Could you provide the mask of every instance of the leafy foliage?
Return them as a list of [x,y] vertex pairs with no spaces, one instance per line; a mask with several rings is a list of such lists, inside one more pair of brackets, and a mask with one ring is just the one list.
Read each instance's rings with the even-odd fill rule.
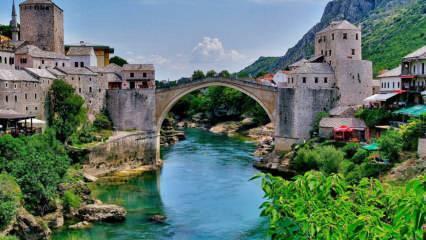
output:
[[211,70],[207,72],[206,75],[207,78],[211,78],[216,77],[217,73],[215,72],[217,71]]
[[424,132],[426,129],[426,124],[425,117],[421,118],[419,118],[410,120],[409,123],[400,127],[400,131],[402,136],[403,149],[409,151],[416,151],[418,146],[418,141],[420,137],[424,136]]
[[42,135],[37,135],[30,137],[18,138],[14,138],[9,135],[4,136],[0,138],[0,172],[6,172],[15,177],[24,195],[24,200],[26,208],[36,214],[45,214],[51,210],[53,200],[57,195],[57,185],[61,182],[70,162],[64,147],[55,137],[55,132],[49,131]]
[[262,216],[268,217],[270,221],[269,233],[274,240],[319,239],[351,239],[355,240],[368,239],[422,239],[423,235],[422,226],[424,222],[425,205],[424,200],[424,192],[425,176],[413,180],[402,187],[391,186],[374,179],[362,179],[358,185],[349,185],[341,175],[327,176],[319,172],[309,172],[302,176],[297,176],[293,182],[269,175],[262,175],[262,187],[265,193],[266,200],[262,205]]
[[394,130],[389,130],[383,134],[378,140],[378,143],[380,147],[380,151],[382,155],[383,158],[392,162],[397,162],[399,159],[399,154],[402,149],[402,137],[400,133],[398,131]]
[[87,119],[86,112],[84,108],[84,99],[80,96],[76,94],[74,88],[63,80],[56,80],[52,85],[49,91],[48,98],[49,111],[48,120],[49,126],[56,130],[56,136],[60,141],[65,142],[78,128]]
[[71,190],[68,190],[64,192],[63,202],[66,209],[76,209],[80,207],[82,200],[82,199]]
[[192,79],[195,80],[200,80],[205,78],[206,77],[203,71],[199,70],[198,70],[194,71],[194,72],[192,76]]
[[355,116],[358,118],[363,119],[368,127],[374,127],[381,124],[386,124],[392,116],[391,112],[387,111],[386,110],[381,108],[376,108],[378,109],[360,109],[356,112]]
[[113,126],[112,122],[109,116],[108,112],[104,111],[103,112],[96,115],[96,119],[94,120],[93,125],[96,129],[101,130],[111,130]]
[[332,146],[320,146],[322,147],[317,147],[313,149],[303,148],[298,151],[295,157],[292,162],[292,164],[296,170],[301,171],[320,170],[328,174],[333,173],[337,173],[339,168],[339,164],[344,161],[344,153],[338,150]]
[[18,208],[21,202],[22,194],[19,186],[16,181],[12,176],[5,174],[0,174],[0,230],[9,224],[10,222],[16,214]]
[[110,59],[110,63],[113,63],[117,65],[122,67],[123,66],[128,63],[127,60],[124,59],[118,56],[115,56]]

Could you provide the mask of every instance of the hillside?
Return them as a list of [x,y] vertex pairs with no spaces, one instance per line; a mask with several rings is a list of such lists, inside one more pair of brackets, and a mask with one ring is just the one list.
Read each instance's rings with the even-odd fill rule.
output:
[[290,64],[304,57],[310,57],[313,53],[313,45],[315,33],[326,27],[332,21],[346,19],[353,23],[362,25],[364,35],[363,40],[364,58],[373,61],[375,65],[375,74],[381,70],[393,67],[397,65],[400,58],[422,45],[426,44],[426,5],[425,0],[333,0],[327,4],[323,15],[320,22],[310,29],[294,47],[289,49],[285,55],[273,61],[259,61],[268,58],[263,57],[256,62],[254,67],[251,65],[240,72],[240,74],[248,74],[255,75],[263,71],[271,72],[284,68]]

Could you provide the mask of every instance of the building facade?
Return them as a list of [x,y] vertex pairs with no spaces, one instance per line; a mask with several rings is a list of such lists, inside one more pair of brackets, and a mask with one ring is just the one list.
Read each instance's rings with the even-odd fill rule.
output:
[[122,78],[126,83],[122,85],[124,89],[138,89],[151,88],[155,88],[155,69],[153,64],[125,64],[123,67],[121,75],[122,75]]

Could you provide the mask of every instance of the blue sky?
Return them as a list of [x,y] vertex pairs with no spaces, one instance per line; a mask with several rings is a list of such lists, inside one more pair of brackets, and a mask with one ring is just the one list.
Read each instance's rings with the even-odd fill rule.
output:
[[[157,79],[163,80],[179,78],[183,76],[190,76],[194,69],[210,70],[208,69],[238,71],[251,63],[261,56],[282,56],[288,48],[293,46],[309,28],[319,21],[327,0],[54,0],[65,12],[65,43],[75,43],[81,40],[110,45],[116,49],[116,54],[125,58],[134,63],[155,63],[157,70]],[[0,0],[0,22],[4,24],[10,20],[10,10],[12,0]]]

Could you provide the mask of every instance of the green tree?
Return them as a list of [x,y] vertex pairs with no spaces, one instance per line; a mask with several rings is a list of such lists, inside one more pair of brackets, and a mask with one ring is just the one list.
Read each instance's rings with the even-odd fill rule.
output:
[[200,70],[196,70],[196,72],[195,70],[192,76],[192,79],[195,80],[200,80],[205,78],[205,76],[204,72]]
[[231,74],[228,72],[230,71],[224,70],[219,73],[219,77],[224,78],[231,78]]
[[207,78],[213,78],[217,76],[217,75],[216,71],[212,70],[211,70],[207,72],[206,75]]
[[318,133],[319,131],[320,123],[323,118],[329,117],[329,114],[326,112],[320,112],[316,114],[313,125],[311,132],[312,133]]
[[361,109],[356,112],[355,116],[358,118],[363,119],[368,127],[374,127],[381,124],[387,124],[389,120],[392,116],[392,113],[384,109],[380,108],[376,109]]
[[400,130],[402,137],[403,149],[409,151],[416,151],[418,146],[418,142],[419,138],[423,137],[425,133],[426,129],[426,120],[425,122],[426,117],[422,117],[424,118],[411,119],[408,123],[408,124],[401,126]]
[[118,56],[115,56],[110,59],[110,63],[113,63],[117,65],[122,67],[123,66],[126,64],[128,64],[127,60],[124,59]]
[[48,120],[49,126],[55,129],[57,137],[60,141],[64,142],[81,126],[83,122],[87,120],[86,111],[84,107],[84,99],[80,96],[75,93],[75,89],[69,84],[62,80],[56,80],[52,85],[49,91],[48,96],[48,101],[49,111]]
[[22,194],[19,186],[16,181],[12,176],[5,174],[0,174],[0,230],[7,226],[16,214],[17,210],[21,203]]
[[325,239],[349,239],[353,240],[374,239],[423,239],[423,232],[422,228],[424,221],[425,206],[424,201],[424,193],[425,175],[411,181],[402,187],[383,184],[378,180],[372,179],[362,179],[359,184],[355,185],[350,184],[340,175],[327,176],[319,172],[309,172],[302,176],[298,176],[292,182],[270,175],[262,175],[262,185],[266,201],[261,205],[262,215],[269,219],[269,233],[274,240]]
[[383,134],[378,140],[378,143],[380,147],[380,152],[383,158],[390,161],[391,162],[397,162],[399,159],[399,154],[402,150],[402,137],[400,133],[398,131],[394,130],[389,130]]

